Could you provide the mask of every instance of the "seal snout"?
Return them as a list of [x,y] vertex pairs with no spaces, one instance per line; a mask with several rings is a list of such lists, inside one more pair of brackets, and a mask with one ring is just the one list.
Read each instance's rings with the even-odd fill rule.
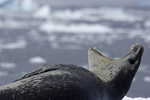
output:
[[144,47],[138,43],[134,44],[136,45],[132,45],[130,49],[132,51],[126,56],[125,57],[126,60],[127,58],[130,63],[131,64],[135,64],[135,62],[140,62],[144,49]]
[[144,49],[144,47],[138,43],[134,44],[136,45],[131,45],[131,46],[130,50],[134,52],[138,52],[141,53],[139,52],[143,53]]

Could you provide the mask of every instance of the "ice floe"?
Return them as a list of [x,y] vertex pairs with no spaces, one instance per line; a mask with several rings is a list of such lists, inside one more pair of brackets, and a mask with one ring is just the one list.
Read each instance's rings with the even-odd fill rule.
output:
[[149,20],[144,23],[144,24],[146,27],[150,27],[150,20]]
[[137,17],[131,14],[126,12],[122,9],[118,8],[112,8],[114,9],[107,7],[109,8],[101,8],[100,11],[101,15],[102,13],[102,17],[101,18],[106,20],[117,21],[124,21],[122,22],[127,21],[129,21],[132,22],[130,21],[134,22],[142,19],[139,17]]
[[[23,14],[23,13],[10,16],[10,14],[9,14],[3,17],[7,19],[5,20],[1,20],[0,23],[0,28],[17,29],[27,29],[31,27],[36,27],[37,31],[43,31],[49,34],[60,33],[74,33],[78,35],[85,34],[89,34],[93,35],[93,33],[99,34],[101,38],[96,40],[99,42],[114,43],[112,42],[121,38],[131,38],[129,39],[138,38],[142,39],[146,42],[149,43],[150,41],[149,28],[148,29],[149,23],[149,19],[144,19],[146,15],[145,15],[143,11],[141,16],[141,11],[139,10],[134,9],[130,10],[122,8],[108,7],[92,8],[70,9],[64,9],[54,10],[49,7],[51,6],[44,5],[37,10],[32,13],[27,13],[25,14],[29,16],[27,18],[21,15]],[[89,35],[88,36],[87,38],[85,35],[83,40],[80,38],[81,41],[79,41],[80,43],[84,41],[85,38],[91,42],[90,37],[93,37]],[[124,24],[128,26],[132,25],[132,27],[124,27]],[[20,18],[24,20],[24,21],[20,20],[15,20],[19,18]],[[30,16],[33,20],[28,19]],[[115,25],[121,25],[116,27],[115,26]],[[141,28],[144,26],[146,28]],[[26,20],[31,20],[29,21],[25,21]],[[109,33],[109,35],[107,34],[105,33]],[[39,18],[38,20],[36,19]],[[95,42],[97,41],[92,41]],[[2,15],[3,16],[3,12]]]
[[138,17],[126,12],[125,10],[124,12],[124,9],[119,8],[103,7],[101,8],[94,9],[90,8],[86,8],[73,11],[75,10],[73,10],[67,9],[63,11],[56,11],[54,14],[55,18],[58,18],[62,20],[81,20],[94,21],[105,20],[118,21],[116,22],[120,21],[123,22],[128,21],[133,22],[141,20],[141,17],[138,16]]
[[138,71],[149,74],[150,72],[150,65],[146,64],[141,64],[138,70]]
[[104,25],[98,24],[91,25],[89,24],[83,24],[85,23],[81,24],[71,24],[67,25],[63,24],[59,23],[61,24],[54,24],[53,22],[53,25],[50,21],[50,23],[46,23],[42,25],[41,25],[40,29],[44,31],[51,32],[58,32],[73,33],[82,33],[86,34],[91,33],[105,33],[110,32],[108,33],[112,32],[112,29],[109,27]]
[[150,76],[145,76],[144,79],[145,82],[150,82]]
[[1,5],[6,2],[10,0],[0,0],[0,3]]
[[21,5],[20,6],[21,10],[26,11],[33,11],[38,9],[38,3],[37,5],[36,0],[22,0]]
[[4,43],[0,43],[0,49],[21,49],[26,47],[27,43],[25,40],[19,39],[21,40],[14,41],[16,42]]
[[52,48],[55,49],[60,49],[59,43],[55,42],[52,42],[51,45]]
[[1,9],[7,10],[6,9],[10,10],[19,11],[24,11],[28,12],[36,10],[38,8],[38,4],[35,4],[37,3],[33,0],[4,0],[6,1],[1,3],[4,3],[0,5],[2,5]]
[[8,68],[6,69],[15,68],[16,67],[15,63],[5,62],[1,62],[0,65],[1,68]]
[[33,17],[38,18],[49,18],[51,15],[51,8],[47,5],[42,6],[39,10],[38,10],[33,13]]
[[140,97],[134,98],[128,97],[124,97],[124,99],[122,100],[150,100],[150,98],[144,98]]
[[8,76],[9,75],[8,72],[0,71],[0,77]]
[[29,61],[31,63],[46,63],[46,60],[43,58],[38,56],[36,57],[30,58]]
[[65,45],[61,46],[61,49],[74,50],[79,50],[83,49],[83,47],[79,45]]

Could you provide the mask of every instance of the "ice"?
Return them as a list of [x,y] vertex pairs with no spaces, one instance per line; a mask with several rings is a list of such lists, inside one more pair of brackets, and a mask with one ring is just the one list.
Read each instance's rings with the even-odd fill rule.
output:
[[134,38],[138,38],[136,37],[143,39],[145,42],[150,43],[150,35],[149,31],[148,33],[149,29],[145,30],[139,29],[135,30],[130,30],[129,29],[128,34],[129,32],[128,37],[132,39]]
[[4,43],[0,43],[0,49],[20,49],[25,48],[27,44],[25,40],[18,40],[18,41],[7,43],[2,44]]
[[150,27],[150,20],[146,21],[144,25],[147,27]]
[[54,49],[59,49],[59,44],[57,42],[53,41],[51,44],[51,47]]
[[134,98],[128,97],[124,97],[124,99],[122,100],[150,100],[150,98],[144,98],[140,97]]
[[83,47],[78,45],[63,45],[65,46],[61,47],[61,49],[74,50],[79,50],[83,49]]
[[43,58],[38,56],[36,57],[30,58],[29,61],[31,63],[46,63],[46,60]]
[[1,5],[4,5],[0,8],[7,9],[16,11],[20,11],[31,12],[37,9],[38,8],[38,4],[35,4],[37,3],[33,0],[5,0],[5,2]]
[[142,18],[134,16],[124,11],[123,9],[119,8],[113,8],[113,9],[108,7],[106,8],[101,8],[100,11],[101,15],[102,14],[101,18],[107,20],[116,21],[120,21],[124,22],[127,21],[134,22],[139,20]]
[[143,73],[149,74],[150,72],[150,65],[146,64],[141,64],[138,70],[139,71]]
[[145,82],[150,82],[150,76],[145,76],[144,79]]
[[59,23],[60,24],[56,24],[49,22],[50,23],[46,23],[42,25],[41,25],[40,29],[47,32],[58,32],[73,33],[82,33],[86,34],[93,33],[107,33],[107,32],[111,33],[112,31],[113,30],[109,27],[104,25],[99,24],[95,24],[93,25],[81,23],[82,24],[71,24],[67,25]]
[[36,5],[36,0],[35,1],[33,0],[23,0],[21,4],[21,7],[23,11],[33,11],[37,9],[38,7],[37,3]]
[[0,0],[0,4],[2,4],[10,0]]
[[[65,21],[70,20],[79,20],[84,18],[83,15],[84,15],[82,11],[78,10],[79,11],[72,11],[68,9],[63,11],[58,11],[54,12],[54,16],[53,14],[54,17],[62,20],[67,20]],[[63,16],[62,17],[62,15],[63,15]]]
[[8,68],[6,69],[15,68],[16,67],[15,63],[5,62],[1,62],[0,65],[1,68]]
[[[150,43],[150,34],[146,34],[144,39],[146,40],[144,41]],[[143,35],[143,37],[144,37],[144,36]]]
[[0,77],[8,76],[9,74],[8,73],[3,71],[4,72],[0,71]]
[[93,22],[101,20],[109,20],[119,22],[124,22],[128,21],[133,22],[141,20],[141,17],[139,16],[135,16],[131,14],[124,11],[123,9],[119,8],[106,7],[102,7],[102,8],[93,9],[91,8],[87,8],[73,11],[68,9],[63,11],[58,11],[54,13],[55,18],[58,18],[62,20],[84,20]]
[[40,9],[33,13],[33,17],[38,18],[49,18],[51,14],[51,8],[47,5],[45,5],[40,8]]
[[13,20],[9,19],[8,19],[4,21],[0,21],[0,28],[6,28],[4,27],[11,28],[16,28],[20,27],[20,24]]

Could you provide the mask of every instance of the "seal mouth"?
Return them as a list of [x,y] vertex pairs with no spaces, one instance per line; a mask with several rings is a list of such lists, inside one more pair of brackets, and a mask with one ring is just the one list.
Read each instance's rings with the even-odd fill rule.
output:
[[[123,59],[127,57],[128,59],[129,57],[136,58],[141,57],[143,53],[144,49],[144,48],[141,44],[137,43],[133,45],[131,45],[130,50],[130,52],[128,54],[121,58],[119,59]],[[92,48],[89,49],[89,50],[94,52],[104,57],[105,58],[112,60],[114,59],[112,58],[110,58],[105,56],[96,50],[96,47]]]
[[142,56],[144,49],[144,47],[138,43],[134,44],[136,45],[131,45],[130,50],[131,50],[126,56],[122,57],[125,58],[129,56],[135,56],[133,57]]

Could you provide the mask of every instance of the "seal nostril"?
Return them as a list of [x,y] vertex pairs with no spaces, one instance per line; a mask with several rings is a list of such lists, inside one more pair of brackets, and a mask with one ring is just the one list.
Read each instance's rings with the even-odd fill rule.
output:
[[132,58],[130,58],[127,60],[131,63],[129,64],[135,64],[135,62],[136,60]]

